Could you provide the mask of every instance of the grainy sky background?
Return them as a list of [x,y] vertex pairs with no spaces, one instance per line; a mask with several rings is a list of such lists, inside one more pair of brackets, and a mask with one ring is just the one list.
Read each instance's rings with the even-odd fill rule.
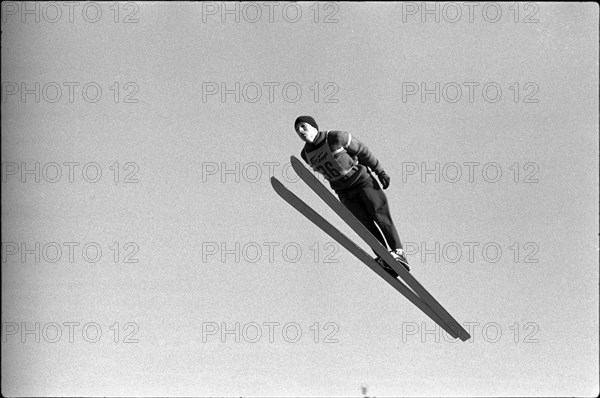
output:
[[[598,394],[598,5],[591,3],[550,4],[532,3],[427,3],[357,3],[78,3],[3,2],[2,19],[2,393],[9,396],[155,395],[182,396],[361,396],[399,396],[594,396]],[[293,120],[302,113],[314,116],[321,129],[346,130],[369,146],[393,180],[386,194],[416,277],[472,335],[470,342],[456,342],[380,278],[285,203],[270,188],[272,174],[352,238],[357,236],[293,175],[288,159],[303,147],[293,130]]]

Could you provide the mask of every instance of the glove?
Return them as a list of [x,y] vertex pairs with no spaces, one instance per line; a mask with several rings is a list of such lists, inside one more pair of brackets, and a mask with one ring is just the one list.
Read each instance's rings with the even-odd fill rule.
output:
[[388,188],[390,183],[390,177],[384,172],[386,171],[383,171],[378,174],[378,178],[384,190]]

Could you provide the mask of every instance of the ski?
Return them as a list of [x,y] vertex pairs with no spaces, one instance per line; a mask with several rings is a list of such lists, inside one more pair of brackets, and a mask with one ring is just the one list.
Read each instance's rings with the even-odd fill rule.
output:
[[396,261],[388,251],[348,209],[294,156],[291,156],[291,163],[293,168],[300,178],[339,216],[388,264],[410,288],[454,330],[461,340],[465,341],[471,337],[468,333],[407,270]]
[[271,177],[271,183],[277,194],[309,220],[334,239],[356,257],[387,282],[427,315],[450,335],[454,338],[459,337],[439,316],[436,312],[431,309],[425,302],[401,281],[393,277],[386,271],[367,253],[359,246],[344,234],[326,220],[293,193],[283,186],[281,182],[274,177]]

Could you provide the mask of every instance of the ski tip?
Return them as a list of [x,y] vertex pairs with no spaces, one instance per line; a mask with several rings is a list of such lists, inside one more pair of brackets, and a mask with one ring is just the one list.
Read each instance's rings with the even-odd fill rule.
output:
[[284,186],[277,178],[273,177],[271,177],[271,184],[275,191],[279,193],[279,192],[287,190]]
[[299,159],[292,155],[290,158],[292,167],[296,173],[297,174],[301,177],[302,177],[302,173],[306,172],[306,169],[300,161]]
[[291,160],[292,164],[296,163],[300,163],[299,159],[296,156],[292,155],[290,157],[290,162]]

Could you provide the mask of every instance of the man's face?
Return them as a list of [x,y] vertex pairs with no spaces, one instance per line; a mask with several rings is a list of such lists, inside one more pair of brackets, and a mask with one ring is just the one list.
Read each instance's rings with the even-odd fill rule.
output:
[[310,143],[314,142],[315,139],[318,133],[318,130],[308,123],[304,122],[302,122],[296,125],[296,131],[299,137],[304,141]]

